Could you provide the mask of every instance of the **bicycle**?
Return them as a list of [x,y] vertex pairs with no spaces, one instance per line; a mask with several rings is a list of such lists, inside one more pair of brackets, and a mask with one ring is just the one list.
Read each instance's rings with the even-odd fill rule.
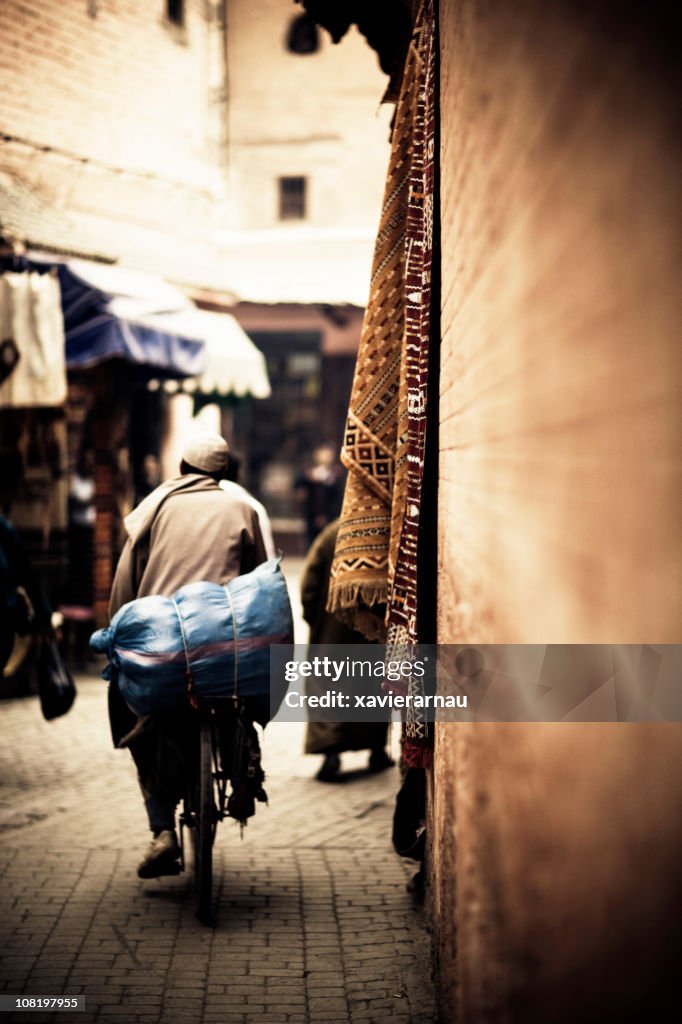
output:
[[[190,767],[188,784],[179,821],[182,871],[186,868],[185,829],[190,831],[194,874],[194,886],[197,905],[197,918],[203,923],[212,924],[213,866],[213,848],[219,822],[230,816],[243,824],[255,811],[255,800],[267,800],[262,784],[264,776],[260,763],[260,749],[254,728],[247,715],[245,703],[235,698],[214,698],[211,702],[200,706],[195,712],[198,717],[194,763]],[[228,781],[233,787],[228,797]]]

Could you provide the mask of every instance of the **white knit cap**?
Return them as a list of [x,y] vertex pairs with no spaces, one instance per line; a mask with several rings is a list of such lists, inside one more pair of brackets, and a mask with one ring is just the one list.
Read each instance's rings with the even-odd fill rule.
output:
[[182,460],[192,467],[210,474],[221,472],[226,469],[229,448],[227,442],[219,435],[207,432],[194,436],[185,446],[182,452]]

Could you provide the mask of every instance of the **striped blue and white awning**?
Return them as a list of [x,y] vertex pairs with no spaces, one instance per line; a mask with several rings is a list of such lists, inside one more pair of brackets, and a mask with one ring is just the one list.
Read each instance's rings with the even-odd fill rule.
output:
[[62,261],[41,253],[35,253],[21,260],[23,270],[57,271],[64,322],[66,366],[69,370],[86,369],[116,358],[135,364],[141,377],[151,383],[165,381],[166,390],[173,391],[180,387],[187,392],[220,397],[228,395],[264,398],[271,394],[265,358],[233,316],[226,312],[210,312],[200,309],[182,291],[158,276],[118,266],[77,259]]
[[[113,266],[76,260],[56,265],[62,296],[66,346],[66,361],[68,369],[87,368],[113,358],[120,358],[138,366],[149,375],[178,379],[196,376],[204,371],[206,358],[205,341],[194,332],[187,334],[185,315],[195,307],[179,290],[159,278]],[[165,316],[162,327],[155,318],[160,315]]]

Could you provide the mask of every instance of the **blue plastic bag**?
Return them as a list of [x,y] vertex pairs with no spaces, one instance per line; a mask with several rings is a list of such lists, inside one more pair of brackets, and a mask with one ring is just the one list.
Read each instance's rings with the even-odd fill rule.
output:
[[95,632],[90,639],[92,649],[108,656],[110,664],[105,677],[115,668],[120,693],[132,710],[141,715],[179,707],[193,695],[199,701],[215,697],[267,697],[270,693],[270,645],[291,643],[293,639],[293,620],[287,588],[278,560],[269,560],[250,573],[235,578],[225,586],[207,582],[194,582],[180,589],[171,597],[153,596],[140,598],[123,606],[115,615],[109,627]]

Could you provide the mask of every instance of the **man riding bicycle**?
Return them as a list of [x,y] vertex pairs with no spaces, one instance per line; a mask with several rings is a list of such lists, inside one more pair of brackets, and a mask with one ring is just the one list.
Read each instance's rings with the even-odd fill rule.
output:
[[[125,602],[149,595],[170,596],[183,585],[200,580],[222,584],[252,570],[267,558],[256,511],[241,499],[223,491],[218,483],[225,473],[229,445],[217,434],[202,434],[192,439],[183,450],[179,476],[157,486],[125,520],[127,540],[119,560],[112,587],[109,612],[111,618]],[[193,722],[186,709],[138,717],[129,709],[112,681],[109,708],[114,745],[129,748],[134,759],[152,834],[152,841],[137,870],[143,879],[179,873],[180,848],[175,829],[175,809],[184,792],[193,739]]]

